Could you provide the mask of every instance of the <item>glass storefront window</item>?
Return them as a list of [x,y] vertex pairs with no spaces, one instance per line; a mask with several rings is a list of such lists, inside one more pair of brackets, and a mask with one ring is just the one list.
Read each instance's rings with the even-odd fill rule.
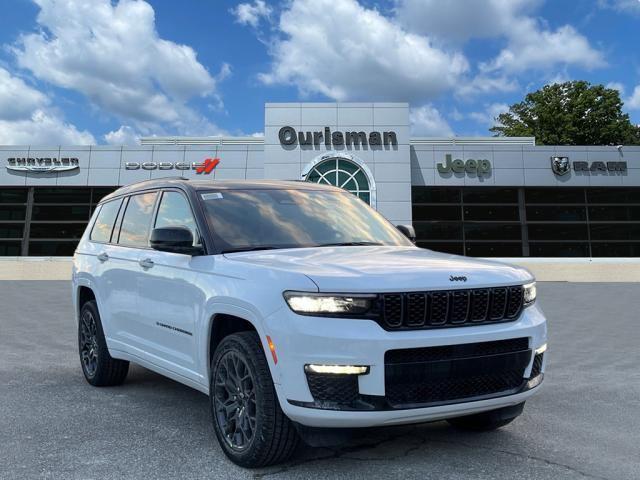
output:
[[0,205],[0,221],[7,221],[24,220],[26,213],[26,206],[16,205],[17,206],[9,205]]
[[27,203],[28,188],[10,188],[2,187],[0,190],[0,203]]
[[43,203],[50,204],[54,203],[77,204],[89,204],[91,201],[91,188],[84,187],[70,188],[53,187],[51,188],[36,188],[34,192],[34,203],[39,204]]
[[73,256],[78,242],[76,241],[31,241],[29,244],[29,256]]

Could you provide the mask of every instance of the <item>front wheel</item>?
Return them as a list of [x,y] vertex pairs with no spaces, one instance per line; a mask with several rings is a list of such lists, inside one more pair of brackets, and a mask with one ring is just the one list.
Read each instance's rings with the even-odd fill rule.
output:
[[523,411],[525,402],[515,405],[477,414],[449,419],[447,421],[454,427],[462,430],[475,431],[492,431],[507,425],[517,418]]
[[212,361],[210,385],[210,399],[215,433],[224,452],[233,462],[241,466],[251,468],[267,466],[285,461],[292,455],[298,442],[298,435],[292,422],[285,416],[280,407],[263,350],[258,335],[254,332],[240,332],[224,338],[217,348]]

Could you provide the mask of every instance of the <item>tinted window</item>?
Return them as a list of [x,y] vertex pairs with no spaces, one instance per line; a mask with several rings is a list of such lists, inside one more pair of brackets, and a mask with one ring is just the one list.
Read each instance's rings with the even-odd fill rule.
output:
[[436,206],[414,205],[413,208],[413,216],[415,221],[436,220],[462,220],[462,210],[460,206]]
[[519,221],[519,210],[518,206],[502,206],[488,205],[486,206],[465,206],[464,211],[464,218],[466,221],[473,220],[481,221],[485,220],[494,221]]
[[0,241],[0,256],[17,256],[21,255],[21,242],[14,242]]
[[187,199],[181,193],[171,191],[163,193],[155,223],[155,227],[187,227],[191,232],[194,239],[194,244],[199,244],[199,236],[194,217]]
[[546,204],[565,203],[584,203],[585,201],[584,190],[580,188],[567,188],[554,187],[550,188],[531,188],[525,189],[525,203],[542,203]]
[[36,188],[34,191],[34,203],[90,203],[91,197],[91,189],[83,187],[77,188],[63,188],[56,187],[52,188]]
[[29,244],[29,256],[71,256],[73,255],[77,245],[77,241],[31,241]]
[[480,188],[466,188],[463,192],[463,203],[494,203],[498,204],[513,203],[518,203],[518,190],[514,188],[487,188],[484,187]]
[[553,224],[528,224],[528,234],[530,240],[587,240],[588,236],[587,231],[587,225],[578,223],[572,224],[562,224],[555,223]]
[[531,206],[526,208],[527,221],[582,221],[586,220],[586,211],[585,207],[579,206],[562,206]]
[[446,253],[460,255],[464,254],[463,242],[425,242],[418,241],[417,246],[431,250]]
[[520,224],[482,223],[465,223],[465,236],[466,240],[521,240],[521,228]]
[[131,196],[125,211],[120,231],[118,243],[123,245],[143,247],[148,246],[148,237],[152,214],[157,194],[157,192],[141,194]]
[[45,206],[35,205],[33,206],[32,220],[41,221],[51,221],[55,220],[66,221],[88,221],[90,216],[89,206],[75,205]]
[[589,203],[640,203],[640,188],[634,188],[611,187],[607,188],[593,188],[587,189],[587,198]]
[[60,224],[56,223],[32,223],[30,229],[30,238],[67,238],[80,239],[87,225],[83,223],[64,223]]
[[111,234],[116,217],[122,200],[118,199],[104,204],[101,208],[91,233],[90,237],[92,241],[101,242],[109,242],[111,238]]
[[441,187],[425,187],[420,186],[416,187],[412,187],[412,201],[415,203],[460,203],[461,199],[461,190],[457,188]]
[[492,257],[522,257],[522,248],[521,243],[505,243],[501,242],[499,243],[466,243],[465,252],[467,256]]
[[27,189],[21,189],[9,188],[3,187],[0,191],[0,203],[27,203]]
[[23,235],[24,224],[10,224],[0,223],[0,238],[21,238]]
[[414,225],[417,237],[421,240],[462,240],[462,222],[415,222]]
[[0,220],[25,220],[26,206],[0,206]]

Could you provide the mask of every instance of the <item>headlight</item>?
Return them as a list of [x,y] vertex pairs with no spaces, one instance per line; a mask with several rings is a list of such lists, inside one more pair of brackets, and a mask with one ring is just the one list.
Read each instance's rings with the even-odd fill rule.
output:
[[524,306],[530,306],[535,302],[537,293],[536,290],[536,282],[531,282],[531,283],[523,285],[524,295]]
[[331,314],[344,315],[360,315],[368,312],[371,308],[376,295],[347,295],[325,294],[286,291],[283,295],[286,301],[289,306],[294,312],[305,315],[327,315]]

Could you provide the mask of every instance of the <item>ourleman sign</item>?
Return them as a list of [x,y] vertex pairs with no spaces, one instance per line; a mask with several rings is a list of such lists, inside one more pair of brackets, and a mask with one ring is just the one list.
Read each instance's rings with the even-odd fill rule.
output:
[[552,170],[556,175],[561,176],[569,173],[572,163],[574,171],[585,173],[606,173],[627,172],[627,161],[594,161],[590,162],[586,161],[576,161],[570,162],[569,157],[563,156],[553,156],[551,159],[551,166]]
[[6,170],[17,171],[23,171],[39,173],[58,172],[79,169],[79,162],[78,158],[70,157],[11,157],[7,159]]
[[323,143],[326,147],[339,146],[354,146],[358,147],[377,146],[398,146],[396,131],[391,131],[380,132],[376,131],[372,131],[368,134],[363,131],[336,131],[332,132],[329,126],[320,131],[315,131],[297,132],[292,126],[284,126],[279,131],[278,136],[281,144],[287,146],[294,146],[298,144],[302,146],[310,145],[317,146]]
[[445,162],[437,164],[437,169],[440,174],[447,174],[452,172],[457,173],[477,174],[478,176],[487,175],[491,172],[491,162],[486,159],[468,159],[465,161],[461,159],[452,159],[452,154],[445,154]]

